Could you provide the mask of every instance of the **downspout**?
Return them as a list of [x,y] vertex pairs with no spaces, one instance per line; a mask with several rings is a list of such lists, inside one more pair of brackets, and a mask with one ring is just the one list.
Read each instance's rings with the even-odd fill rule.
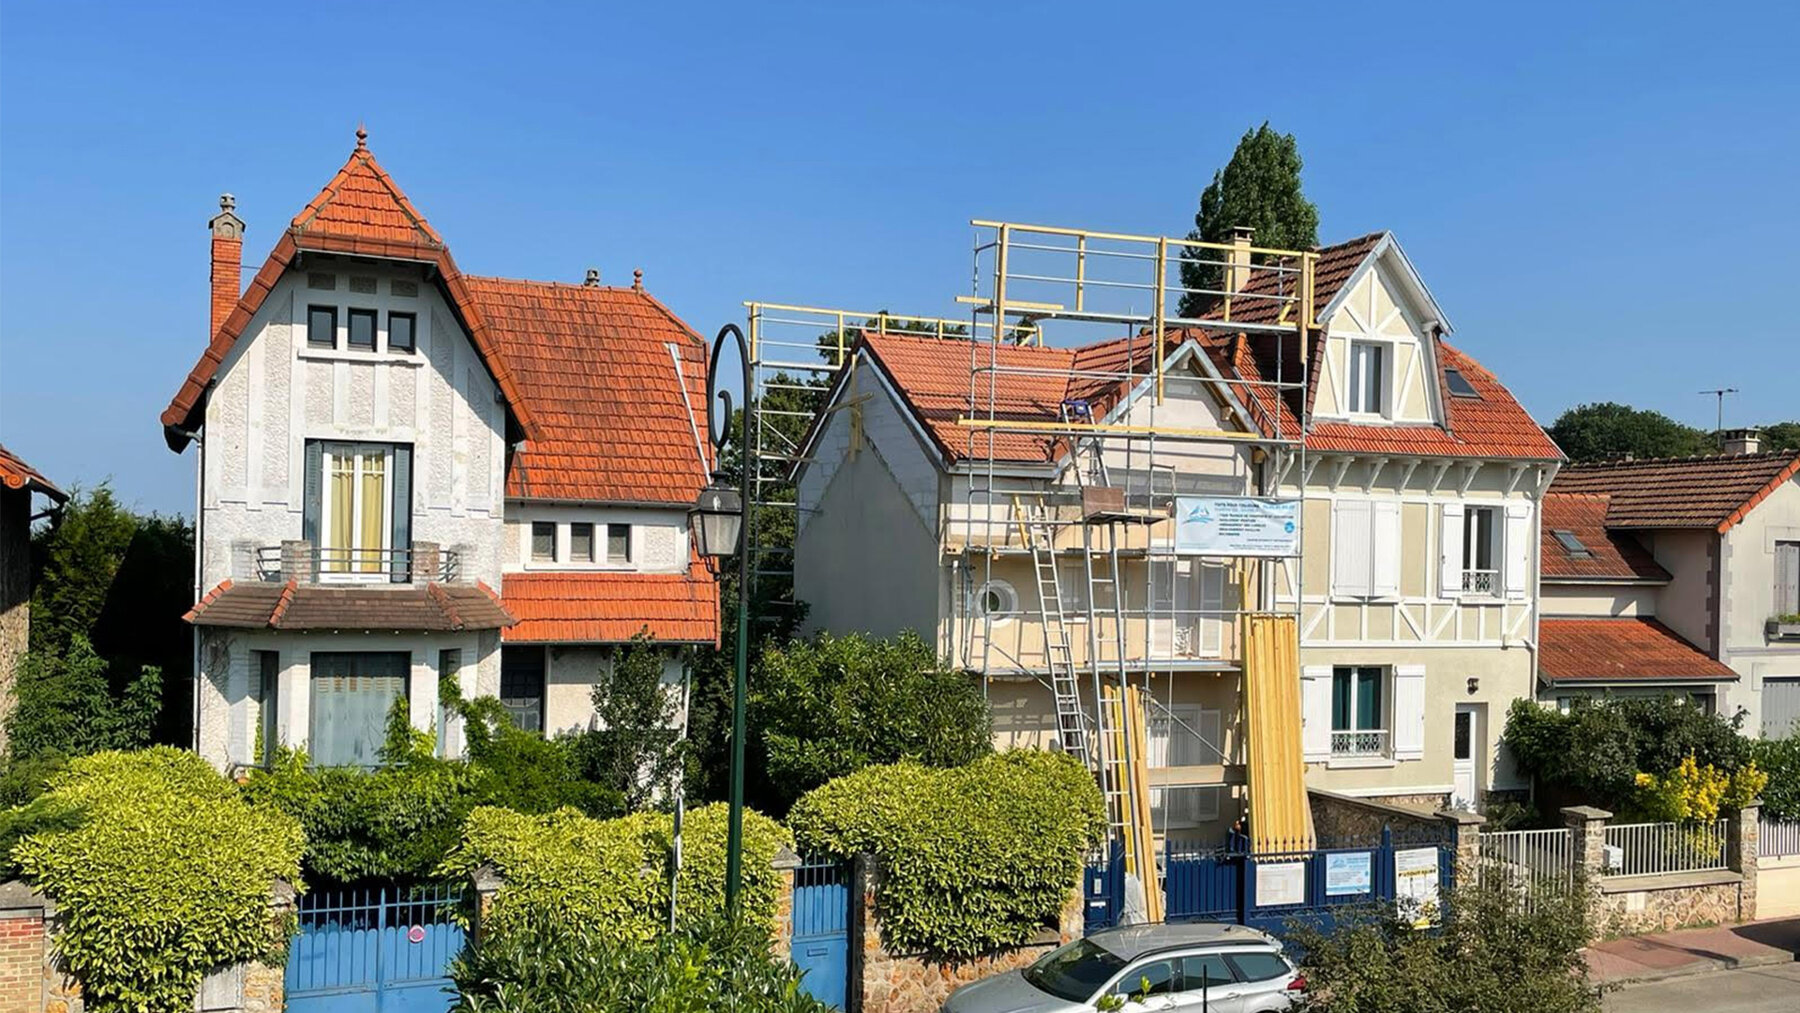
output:
[[[196,511],[194,525],[194,542],[195,552],[192,601],[199,603],[204,595],[203,580],[204,568],[204,504],[206,445],[202,433],[166,425],[169,432],[191,441],[197,446]],[[199,754],[200,736],[201,700],[200,683],[202,676],[200,630],[195,625],[192,634],[191,717],[190,744],[195,753]]]

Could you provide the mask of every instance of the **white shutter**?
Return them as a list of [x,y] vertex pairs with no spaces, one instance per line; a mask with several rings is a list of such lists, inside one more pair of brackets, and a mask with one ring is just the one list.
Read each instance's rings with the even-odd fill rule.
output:
[[1194,763],[1198,765],[1214,765],[1223,763],[1222,712],[1216,709],[1206,709],[1198,711],[1198,725],[1199,739],[1196,746]]
[[1440,532],[1441,557],[1440,566],[1440,596],[1446,598],[1457,597],[1462,591],[1462,561],[1465,515],[1464,505],[1460,503],[1447,503],[1442,506]]
[[1776,543],[1774,556],[1775,564],[1775,604],[1773,612],[1777,615],[1784,615],[1800,611],[1800,542],[1781,541]]
[[1226,569],[1223,565],[1198,563],[1200,567],[1200,607],[1206,614],[1202,616],[1199,625],[1201,632],[1201,654],[1205,657],[1218,657],[1222,651],[1222,634],[1226,619],[1221,614],[1225,608]]
[[1399,598],[1399,588],[1401,545],[1401,504],[1396,501],[1377,501],[1373,503],[1372,526],[1372,581],[1371,594],[1378,598]]
[[1399,760],[1417,760],[1423,758],[1425,727],[1425,667],[1421,665],[1401,665],[1394,668],[1393,714],[1392,742],[1394,759]]
[[1331,750],[1331,714],[1332,668],[1328,666],[1304,666],[1302,672],[1302,688],[1303,726],[1302,733],[1303,759],[1307,762],[1321,762],[1329,759]]
[[1367,597],[1371,592],[1371,502],[1364,500],[1338,500],[1334,506],[1333,531],[1333,564],[1332,587],[1334,596]]
[[1517,600],[1525,598],[1527,593],[1531,554],[1530,523],[1532,507],[1528,504],[1516,503],[1507,505],[1505,515],[1504,542],[1502,548],[1503,576],[1507,598]]

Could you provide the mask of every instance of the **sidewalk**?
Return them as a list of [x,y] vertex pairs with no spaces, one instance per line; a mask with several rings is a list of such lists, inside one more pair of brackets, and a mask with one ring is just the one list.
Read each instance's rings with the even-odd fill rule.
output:
[[1789,918],[1626,938],[1604,942],[1587,948],[1586,957],[1591,977],[1597,983],[1620,984],[1680,976],[1714,970],[1752,967],[1794,962],[1800,953],[1800,918]]

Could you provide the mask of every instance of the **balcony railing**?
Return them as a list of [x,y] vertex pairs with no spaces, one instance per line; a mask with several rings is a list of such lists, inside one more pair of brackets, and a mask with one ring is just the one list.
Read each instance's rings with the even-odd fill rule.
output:
[[1496,594],[1499,586],[1499,574],[1497,570],[1467,569],[1462,573],[1462,590],[1464,594],[1487,595]]
[[460,554],[431,543],[416,543],[406,548],[352,549],[320,546],[301,541],[289,541],[279,545],[257,547],[255,563],[258,580],[274,582],[295,580],[301,583],[406,583],[414,581],[454,582],[460,578]]
[[1331,752],[1333,757],[1378,757],[1385,756],[1387,752],[1388,732],[1384,730],[1362,730],[1340,731],[1333,730],[1331,741]]

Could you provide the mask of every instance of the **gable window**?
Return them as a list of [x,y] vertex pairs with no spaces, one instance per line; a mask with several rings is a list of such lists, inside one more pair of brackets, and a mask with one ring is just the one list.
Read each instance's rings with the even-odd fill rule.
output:
[[311,697],[308,754],[314,764],[321,767],[344,766],[373,767],[379,762],[378,752],[385,740],[386,719],[395,701],[407,695],[410,655],[405,652],[312,652],[311,657]]
[[314,347],[331,348],[336,347],[337,317],[336,307],[322,306],[309,306],[308,311],[307,345]]
[[1387,681],[1387,669],[1381,666],[1335,666],[1332,671],[1332,717],[1331,754],[1337,757],[1384,756],[1388,747],[1388,734],[1385,724],[1385,685]]
[[1385,409],[1386,377],[1386,348],[1382,343],[1354,340],[1351,345],[1349,380],[1349,411],[1354,414],[1383,414]]
[[376,311],[371,309],[353,309],[348,310],[348,329],[347,344],[349,348],[371,351],[375,350],[375,339],[377,315]]
[[411,313],[389,312],[388,317],[388,327],[387,348],[390,352],[399,351],[411,353],[416,350],[416,315]]
[[591,563],[595,561],[594,550],[594,524],[590,522],[575,522],[570,524],[570,560],[579,563]]
[[607,537],[607,563],[628,563],[631,558],[631,525],[610,522],[606,527]]
[[1789,616],[1800,612],[1800,541],[1776,541],[1774,548],[1774,615],[1779,616]]
[[1489,595],[1499,594],[1497,507],[1473,506],[1466,508],[1463,537],[1461,590],[1466,594]]
[[535,520],[531,525],[531,558],[533,562],[556,562],[556,523]]

